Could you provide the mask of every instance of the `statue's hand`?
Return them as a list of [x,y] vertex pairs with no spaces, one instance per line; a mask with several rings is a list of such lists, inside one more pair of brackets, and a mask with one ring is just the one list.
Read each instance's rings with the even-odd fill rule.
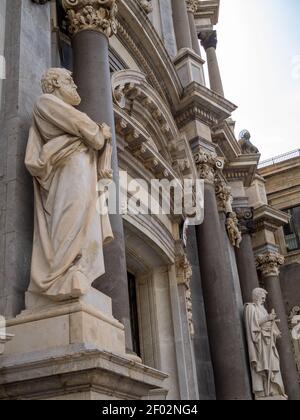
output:
[[104,124],[101,124],[102,132],[105,139],[106,140],[111,140],[112,138],[112,134],[111,129],[106,123],[102,123]]

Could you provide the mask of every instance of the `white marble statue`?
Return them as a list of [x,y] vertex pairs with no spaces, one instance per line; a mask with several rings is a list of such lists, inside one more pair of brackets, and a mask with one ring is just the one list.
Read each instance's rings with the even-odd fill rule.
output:
[[253,391],[256,399],[287,399],[284,388],[281,372],[279,355],[276,346],[276,341],[281,335],[277,325],[278,321],[274,310],[270,315],[266,310],[264,305],[267,297],[267,292],[263,289],[258,288],[253,291],[253,303],[250,303],[245,306],[245,318],[249,355],[251,368]]
[[38,99],[33,112],[33,124],[30,131],[26,154],[25,164],[34,180],[35,206],[35,219],[30,292],[60,301],[78,297],[88,292],[94,280],[105,273],[103,254],[103,244],[113,239],[111,228],[108,216],[100,216],[97,211],[97,181],[101,178],[112,177],[111,166],[111,129],[105,124],[97,124],[86,115],[75,108],[81,101],[70,72],[64,69],[53,68],[48,70],[42,79],[43,95]]

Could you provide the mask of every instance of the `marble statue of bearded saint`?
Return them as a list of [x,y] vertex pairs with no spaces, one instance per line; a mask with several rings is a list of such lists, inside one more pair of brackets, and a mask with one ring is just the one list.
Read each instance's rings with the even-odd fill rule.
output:
[[47,297],[53,300],[61,301],[81,296],[87,293],[94,281],[105,273],[103,253],[103,245],[114,238],[113,236],[108,215],[100,215],[97,209],[97,183],[100,178],[112,177],[111,164],[112,147],[111,142],[111,129],[105,124],[97,124],[86,115],[75,108],[81,101],[70,71],[53,68],[47,71],[42,79],[43,95],[38,99],[33,111],[33,124],[30,130],[25,162],[27,168],[34,179],[35,211],[34,236],[30,285],[29,292]]
[[258,288],[253,291],[253,303],[250,303],[245,306],[245,318],[249,356],[251,367],[252,383],[253,389],[256,399],[272,398],[277,399],[287,399],[284,388],[281,372],[279,355],[276,346],[276,342],[281,334],[276,324],[276,315],[274,310],[270,315],[264,306],[268,292],[263,289]]

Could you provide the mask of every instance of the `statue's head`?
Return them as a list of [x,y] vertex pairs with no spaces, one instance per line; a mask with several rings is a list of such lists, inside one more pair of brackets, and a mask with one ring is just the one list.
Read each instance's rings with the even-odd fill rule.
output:
[[70,105],[75,106],[80,105],[81,99],[77,91],[77,87],[74,82],[72,76],[71,72],[63,68],[49,68],[43,76],[41,82],[43,93],[48,94],[52,94],[58,97],[62,100]]
[[265,304],[268,293],[265,289],[259,288],[255,288],[252,293],[253,303],[260,304],[260,305]]

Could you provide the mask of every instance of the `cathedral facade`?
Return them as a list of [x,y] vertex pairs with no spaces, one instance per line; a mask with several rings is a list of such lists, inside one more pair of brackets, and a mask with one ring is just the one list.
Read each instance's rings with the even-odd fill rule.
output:
[[[285,296],[299,296],[299,277],[288,284],[288,291],[283,287],[281,269],[287,277],[285,258],[290,258],[282,246],[282,232],[290,222],[290,214],[284,210],[297,205],[281,206],[268,192],[268,170],[258,168],[260,155],[246,129],[237,140],[232,114],[238,107],[225,96],[217,55],[217,27],[219,16],[220,0],[2,0],[0,4],[0,125],[0,313],[3,325],[0,343],[0,399],[245,400],[254,399],[244,318],[244,306],[252,301],[252,290],[263,287],[267,292],[268,312],[274,309],[280,321],[281,336],[277,344],[285,392],[290,400],[300,400],[298,341],[290,333],[294,328]],[[82,100],[79,109],[99,125],[106,123],[112,130],[112,162],[118,210],[109,216],[115,240],[104,246],[105,274],[93,282],[93,293],[49,304],[44,296],[32,297],[28,289],[30,281],[35,209],[32,180],[24,164],[26,147],[35,103],[41,95],[41,77],[50,68],[65,68],[71,71]],[[184,194],[185,186],[193,182],[191,207],[202,208],[198,218],[190,208],[175,212],[175,194],[170,192],[171,210],[163,212],[164,194],[158,195],[158,212],[151,212],[149,194],[154,180],[167,183]],[[141,211],[130,211],[134,203]],[[199,185],[203,195],[197,193],[195,185]],[[125,182],[126,193],[119,194]],[[292,306],[300,307],[300,300]]]

